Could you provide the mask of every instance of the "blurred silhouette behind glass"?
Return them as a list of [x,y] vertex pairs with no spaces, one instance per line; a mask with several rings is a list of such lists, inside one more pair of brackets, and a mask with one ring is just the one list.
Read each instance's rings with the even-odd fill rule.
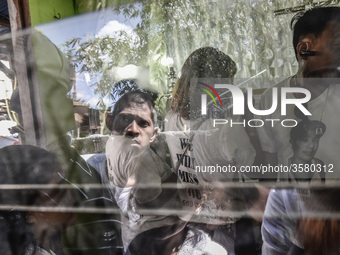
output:
[[[231,212],[246,210],[257,197],[259,192],[253,188],[251,193],[242,188],[229,188],[228,184],[232,181],[239,180],[239,176],[235,173],[217,172],[211,174],[207,171],[197,171],[197,167],[207,168],[217,166],[232,166],[237,167],[253,164],[255,153],[253,147],[245,130],[242,126],[227,126],[213,127],[212,118],[234,118],[230,114],[231,98],[220,98],[224,107],[215,111],[213,107],[208,107],[206,116],[201,114],[201,90],[197,89],[199,84],[207,83],[214,87],[212,83],[216,81],[226,84],[233,84],[233,78],[237,71],[235,62],[223,52],[213,47],[202,47],[192,52],[183,64],[180,77],[176,82],[171,103],[171,110],[165,117],[165,132],[173,167],[178,177],[180,199],[183,210],[180,217],[188,221],[190,225],[206,233],[213,241],[222,245],[227,250],[228,254],[234,254],[234,240],[233,225],[238,217],[231,217]],[[218,95],[223,93],[226,89],[216,89]]]
[[[54,154],[38,147],[27,145],[14,145],[0,149],[0,185],[17,185],[19,186],[2,189],[0,193],[0,201],[1,207],[7,207],[7,209],[1,209],[0,214],[1,229],[0,236],[0,254],[7,255],[38,254],[42,254],[42,249],[49,252],[52,251],[57,254],[64,254],[61,243],[61,231],[73,223],[75,214],[70,212],[63,212],[62,209],[72,206],[74,202],[72,190],[59,188],[55,186],[50,188],[38,187],[31,187],[23,188],[23,185],[39,185],[54,184],[56,185],[64,183],[64,173],[60,164]],[[43,209],[50,206],[52,210]]]

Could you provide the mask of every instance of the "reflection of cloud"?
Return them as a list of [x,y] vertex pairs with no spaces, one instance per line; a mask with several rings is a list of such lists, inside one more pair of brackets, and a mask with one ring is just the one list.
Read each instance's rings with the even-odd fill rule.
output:
[[90,107],[95,108],[97,107],[97,102],[98,104],[99,98],[97,97],[94,96],[90,97],[87,101],[86,99],[85,103],[90,105]]
[[88,90],[82,91],[77,90],[77,99],[83,100],[87,100],[92,97],[93,97],[92,92],[89,88]]
[[96,96],[93,96],[89,98],[87,99],[89,100],[85,100],[85,103],[91,105],[89,106],[96,109],[98,108],[97,104],[100,100],[101,99],[105,105],[109,105],[110,101],[109,97],[102,98],[102,99],[98,96],[94,95]]
[[134,32],[132,27],[119,22],[117,20],[114,20],[110,21],[102,28],[100,30],[96,35],[96,37],[103,37],[109,35],[114,35],[119,31],[124,31],[130,36],[135,39],[136,38],[138,37],[136,33]]
[[137,79],[139,83],[142,88],[146,88],[149,87],[149,80],[150,82],[149,74],[149,70],[147,67],[141,66],[136,66],[131,64],[123,67],[116,67],[112,68],[110,73],[109,74],[111,75],[112,79],[117,81],[125,79]]
[[[141,43],[139,37],[132,27],[122,23],[116,20],[112,20],[108,22],[107,22],[105,26],[101,28],[97,34],[96,33],[96,37],[103,37],[108,36],[116,41],[126,42],[129,47],[134,48]],[[108,64],[112,62],[112,56],[109,55],[111,54],[103,54],[98,57],[103,61],[103,68],[107,67]],[[112,46],[108,45],[106,46],[110,47]]]
[[3,136],[11,136],[11,134],[8,129],[12,127],[17,125],[17,123],[12,121],[7,120],[3,120],[2,122],[1,120],[0,129],[0,135]]
[[87,84],[91,81],[90,76],[88,72],[85,72],[84,74],[85,80]]
[[127,65],[124,67],[114,67],[112,70],[115,75],[118,79],[118,80],[125,79],[135,79],[137,78],[138,70],[139,69],[137,66],[130,64],[131,65]]
[[[1,81],[0,90],[0,99],[8,99],[11,97],[12,91],[12,83],[10,79],[2,72],[0,72],[0,83]],[[9,62],[7,61],[1,61],[1,63],[5,65],[7,68],[11,68],[9,66]]]

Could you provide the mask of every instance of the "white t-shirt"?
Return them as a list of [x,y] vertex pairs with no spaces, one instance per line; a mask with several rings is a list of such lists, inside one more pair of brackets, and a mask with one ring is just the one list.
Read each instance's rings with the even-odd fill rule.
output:
[[[311,120],[315,120],[322,121],[326,126],[326,131],[320,139],[318,149],[314,157],[319,159],[324,162],[325,166],[324,168],[326,176],[326,179],[339,178],[340,174],[337,170],[340,166],[340,159],[338,149],[340,146],[340,140],[338,138],[340,122],[338,116],[340,108],[340,85],[330,85],[320,96],[308,102],[308,111],[313,115],[307,117]],[[288,165],[288,161],[293,155],[293,151],[290,142],[290,127],[283,127],[280,122],[284,119],[293,119],[298,122],[302,120],[295,116],[294,109],[295,105],[288,104],[286,116],[281,115],[280,101],[279,99],[277,110],[270,115],[258,117],[263,119],[276,119],[281,121],[275,121],[273,128],[271,122],[264,120],[265,126],[257,128],[257,130],[263,151],[273,153],[277,153],[278,160],[278,164]],[[261,97],[259,104],[260,109],[269,109],[272,104],[272,90],[268,89]],[[290,79],[288,79],[274,86],[278,88],[278,92],[283,87],[290,87]],[[283,173],[280,173],[280,178],[287,179],[287,174]],[[287,98],[295,98],[293,94],[288,94]],[[288,125],[292,125],[291,121]]]
[[[199,212],[203,199],[203,188],[212,182],[217,181],[231,181],[239,178],[238,167],[252,164],[255,156],[255,152],[243,127],[237,126],[232,127],[225,125],[218,127],[213,127],[212,120],[198,121],[193,122],[185,120],[175,113],[171,112],[166,115],[165,129],[166,139],[170,152],[172,163],[174,170],[179,163],[178,174],[179,192],[183,211],[189,213],[182,215],[185,220],[196,221],[195,215]],[[218,217],[213,218],[207,217],[205,221],[201,215],[197,221],[212,224],[225,224],[225,220],[223,220]],[[193,126],[197,126],[194,131]],[[188,142],[192,144],[187,146]]]

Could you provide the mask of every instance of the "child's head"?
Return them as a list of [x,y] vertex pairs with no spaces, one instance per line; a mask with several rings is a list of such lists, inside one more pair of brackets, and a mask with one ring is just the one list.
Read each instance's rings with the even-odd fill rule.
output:
[[292,144],[292,148],[294,152],[294,156],[307,162],[311,160],[314,156],[318,148],[319,144],[319,140],[326,130],[325,124],[320,121],[312,120],[304,120],[300,122],[296,126],[291,129],[290,136],[290,143]]

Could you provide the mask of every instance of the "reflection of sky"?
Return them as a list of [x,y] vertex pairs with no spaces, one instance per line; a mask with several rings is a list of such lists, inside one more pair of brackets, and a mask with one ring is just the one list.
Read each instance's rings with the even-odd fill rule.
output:
[[[36,26],[36,28],[40,30],[54,43],[59,46],[65,41],[75,37],[83,37],[86,35],[94,36],[95,34],[104,35],[103,27],[111,21],[117,21],[116,25],[120,26],[119,28],[126,27],[124,28],[130,29],[134,28],[139,21],[139,19],[134,19],[126,20],[124,16],[120,14],[118,15],[114,13],[111,9],[108,9],[99,11],[75,16],[70,18],[62,19],[57,21]],[[106,28],[105,32],[110,33],[110,29]],[[113,31],[117,29],[116,27],[112,27]]]
[[[114,13],[111,9],[107,9],[99,11],[80,15],[36,26],[36,28],[44,33],[55,45],[60,46],[66,41],[78,37],[84,38],[86,36],[94,37],[95,36],[104,36],[118,30],[124,30],[133,35],[133,29],[139,21],[139,19],[134,19],[126,20],[124,16],[120,14],[118,15]],[[83,74],[77,74],[77,98],[88,103],[94,108],[99,99],[93,93],[93,88],[89,87],[86,81],[87,77]]]

